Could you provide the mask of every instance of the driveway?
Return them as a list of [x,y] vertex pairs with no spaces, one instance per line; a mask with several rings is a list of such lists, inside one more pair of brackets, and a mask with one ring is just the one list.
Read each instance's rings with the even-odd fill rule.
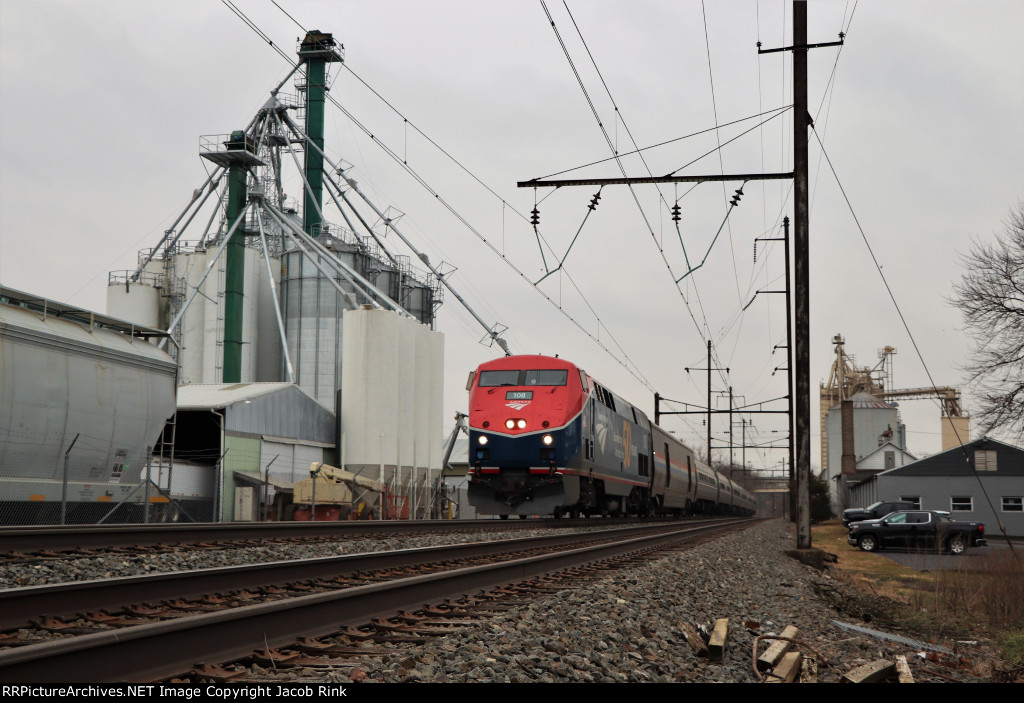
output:
[[[963,556],[956,556],[929,551],[889,548],[876,553],[918,571],[951,570],[983,571],[998,560],[991,557],[1010,553],[1010,548],[1003,537],[989,534],[985,536],[988,541],[987,546],[971,548]],[[1013,547],[1019,559],[1024,559],[1024,539],[1013,538]]]

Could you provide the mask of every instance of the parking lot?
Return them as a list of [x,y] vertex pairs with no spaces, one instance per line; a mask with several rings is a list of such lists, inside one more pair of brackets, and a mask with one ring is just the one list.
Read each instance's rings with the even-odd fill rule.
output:
[[[948,570],[961,569],[971,571],[982,571],[998,560],[991,557],[1010,553],[1010,548],[1003,537],[990,532],[986,534],[987,546],[971,548],[962,557],[930,551],[894,548],[888,548],[877,553],[902,565],[921,571]],[[1024,539],[1013,538],[1013,547],[1019,559],[1024,559]]]

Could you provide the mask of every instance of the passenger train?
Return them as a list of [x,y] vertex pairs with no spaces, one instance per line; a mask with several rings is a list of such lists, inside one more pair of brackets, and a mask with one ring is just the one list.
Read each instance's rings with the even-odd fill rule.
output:
[[696,458],[691,450],[648,419],[644,413],[604,387],[578,367],[566,360],[538,355],[507,356],[480,365],[468,379],[470,451],[469,500],[479,514],[512,515],[624,515],[755,514],[754,496]]

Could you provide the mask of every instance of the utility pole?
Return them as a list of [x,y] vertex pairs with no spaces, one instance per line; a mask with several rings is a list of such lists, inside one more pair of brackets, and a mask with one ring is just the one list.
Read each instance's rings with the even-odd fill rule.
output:
[[[712,466],[712,457],[711,453],[712,445],[712,436],[711,421],[712,411],[711,396],[712,392],[711,387],[711,371],[724,371],[729,374],[729,368],[715,368],[711,366],[712,362],[712,343],[710,339],[707,341],[708,367],[704,369],[686,367],[685,370],[688,374],[691,370],[707,370],[707,437],[708,459],[708,467]],[[670,414],[668,413],[656,413],[656,417],[662,414]],[[731,414],[731,402],[729,411]]]
[[[729,399],[729,407],[728,411],[729,417],[729,428],[728,432],[729,436],[729,462],[730,468],[734,463],[734,450],[736,446],[734,440],[734,426],[733,414],[735,399],[738,396],[734,396],[731,384],[727,391],[718,391],[717,394],[721,397],[728,395]],[[739,398],[745,399],[745,396],[740,395]]]
[[[789,477],[791,493],[795,494],[796,488],[793,472],[794,462],[794,404],[793,381],[794,368],[793,361],[793,336],[791,296],[792,292],[790,264],[790,218],[786,215],[783,219],[783,235],[785,267],[785,302],[786,310],[787,390],[788,413],[789,453],[790,473]],[[755,241],[780,241],[778,237],[755,238]],[[757,293],[779,293],[780,291],[759,291]]]
[[809,124],[807,70],[807,0],[796,0],[793,5],[794,39],[793,56],[794,74],[794,198],[795,220],[795,282],[796,330],[795,338],[796,388],[795,437],[796,441],[797,515],[797,549],[808,549],[812,546],[809,512],[810,427],[809,313],[809,221],[808,130]]
[[784,228],[785,270],[787,284],[786,289],[787,335],[787,374],[788,418],[788,428],[790,435],[789,448],[790,470],[789,480],[792,487],[794,481],[793,470],[795,447],[793,439],[794,435],[794,407],[793,374],[794,370],[793,363],[792,318],[790,264],[790,240],[789,227],[790,221],[788,215],[783,220]]
[[794,122],[794,263],[795,325],[794,329],[795,375],[794,451],[797,494],[797,549],[808,549],[812,547],[809,513],[810,434],[809,306],[809,226],[808,129],[811,123],[808,107],[807,53],[810,48],[843,45],[844,34],[840,33],[838,42],[807,44],[807,4],[806,0],[793,0],[793,47],[765,50],[758,47],[758,54],[790,50],[793,55]]

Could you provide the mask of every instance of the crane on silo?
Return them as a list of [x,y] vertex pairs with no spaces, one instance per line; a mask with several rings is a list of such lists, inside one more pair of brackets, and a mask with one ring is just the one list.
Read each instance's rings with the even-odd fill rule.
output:
[[[821,425],[824,429],[827,414],[835,405],[859,392],[866,392],[883,400],[915,399],[935,399],[940,400],[943,438],[942,449],[947,449],[969,440],[969,416],[963,412],[961,391],[957,388],[944,386],[893,389],[892,357],[898,352],[895,347],[887,345],[878,351],[880,361],[875,367],[857,366],[854,357],[845,353],[846,341],[840,333],[832,338],[836,356],[831,367],[828,382],[820,385],[820,401]],[[821,441],[821,460],[823,469],[828,467],[828,442],[826,434],[822,430]]]

